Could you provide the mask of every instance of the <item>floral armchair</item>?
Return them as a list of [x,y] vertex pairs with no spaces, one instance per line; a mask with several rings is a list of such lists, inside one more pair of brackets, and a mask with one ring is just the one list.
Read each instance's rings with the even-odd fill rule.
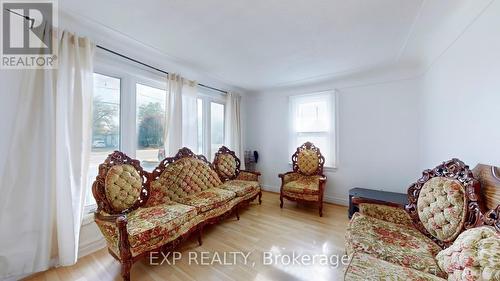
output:
[[259,194],[259,204],[261,204],[262,193],[259,181],[260,172],[243,170],[240,170],[241,161],[235,154],[235,152],[230,150],[226,147],[222,145],[216,153],[213,161],[213,165],[219,177],[224,183],[221,188],[233,191],[237,193],[248,193],[252,190],[258,190]]
[[325,175],[323,175],[323,167],[325,160],[321,154],[320,149],[316,147],[310,142],[306,142],[296,150],[292,157],[293,167],[293,171],[282,174],[278,174],[282,181],[280,191],[280,208],[283,208],[283,198],[293,201],[302,202],[317,202],[319,209],[319,216],[322,217],[323,201],[323,197],[325,186],[327,179]]
[[[482,211],[482,195],[480,182],[475,178],[468,166],[458,159],[452,159],[432,169],[425,170],[421,178],[408,188],[408,203],[404,209],[379,203],[364,202],[360,204],[360,212],[355,214],[349,224],[346,236],[346,251],[350,258],[350,262],[346,269],[345,280],[365,280],[366,276],[371,276],[376,279],[405,280],[488,280],[500,280],[500,242],[499,207],[486,213]],[[496,205],[500,204],[496,199]]]

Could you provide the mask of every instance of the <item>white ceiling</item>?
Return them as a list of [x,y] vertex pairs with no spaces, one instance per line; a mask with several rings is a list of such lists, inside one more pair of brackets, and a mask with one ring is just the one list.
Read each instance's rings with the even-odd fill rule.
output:
[[[334,77],[367,70],[380,66],[414,59],[407,46],[409,42],[416,45],[413,30],[426,34],[425,27],[415,28],[422,13],[424,0],[268,0],[203,0],[198,1],[182,0],[163,1],[159,0],[142,1],[124,0],[62,0],[58,3],[62,9],[76,13],[154,48],[169,56],[209,72],[215,77],[226,83],[249,90],[258,90]],[[440,0],[442,11],[446,11],[452,5],[465,0]],[[434,18],[442,18],[443,14],[437,13]]]

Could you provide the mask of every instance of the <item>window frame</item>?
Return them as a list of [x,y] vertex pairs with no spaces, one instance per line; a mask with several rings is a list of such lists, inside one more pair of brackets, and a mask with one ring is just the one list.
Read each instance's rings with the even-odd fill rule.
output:
[[[94,68],[93,72],[103,75],[115,78],[120,79],[120,109],[119,120],[120,124],[119,133],[120,137],[119,150],[133,158],[136,157],[137,140],[136,117],[136,84],[141,84],[147,86],[153,87],[167,91],[166,78],[160,74],[144,68],[133,63],[115,57],[103,52],[97,51],[94,60]],[[96,203],[87,205],[84,201],[84,214],[89,214],[95,211],[97,207]],[[86,188],[91,188],[93,178],[88,182]],[[166,115],[168,110],[166,107]]]
[[[339,105],[338,90],[328,90],[326,91],[321,91],[304,94],[292,95],[288,97],[289,109],[288,115],[289,125],[289,151],[293,154],[298,146],[296,142],[300,134],[307,135],[316,134],[318,135],[327,134],[328,141],[330,148],[331,160],[331,164],[327,166],[325,162],[324,171],[336,171],[339,165],[338,158],[339,150],[338,146],[339,142],[339,121],[339,112],[338,107]],[[327,112],[331,119],[330,126],[330,130],[327,132],[322,131],[302,132],[295,131],[295,122],[296,118],[294,110],[296,101],[293,100],[310,97],[312,99],[330,94],[330,101],[331,103],[329,107],[331,112]],[[292,164],[291,159],[289,163],[290,167]]]
[[225,114],[226,116],[226,95],[215,91],[203,88],[199,88],[197,98],[202,100],[202,123],[203,121],[202,129],[203,133],[202,140],[202,146],[203,150],[201,153],[206,156],[209,161],[212,161],[216,152],[216,151],[211,152],[211,102],[220,104],[224,107],[223,114],[223,143],[225,143],[225,139],[226,135],[225,133],[226,125]]

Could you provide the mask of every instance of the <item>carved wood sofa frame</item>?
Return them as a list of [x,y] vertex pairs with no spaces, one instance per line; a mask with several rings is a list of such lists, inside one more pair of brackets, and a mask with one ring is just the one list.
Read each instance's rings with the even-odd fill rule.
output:
[[[236,156],[235,152],[229,149],[225,146],[221,146],[214,156],[213,167],[219,176],[222,181],[225,181],[237,179],[241,172],[252,174],[258,179],[261,175],[261,173],[256,171],[241,170],[241,163],[240,159]],[[218,168],[223,155],[229,155],[234,158],[236,164],[235,167],[234,175],[229,177],[222,173]],[[262,190],[260,190],[258,196],[259,204],[263,203],[262,202]]]
[[[92,191],[98,207],[94,214],[94,220],[117,224],[119,239],[118,243],[119,257],[108,247],[108,251],[117,261],[121,263],[121,275],[124,281],[130,281],[130,271],[133,264],[138,261],[152,254],[156,254],[173,250],[180,244],[189,238],[192,234],[196,232],[199,245],[202,246],[202,236],[203,228],[208,225],[217,223],[234,214],[239,221],[239,209],[248,205],[257,198],[258,194],[250,198],[240,202],[224,213],[200,222],[173,240],[156,248],[134,256],[132,256],[130,244],[127,229],[127,214],[145,205],[150,195],[150,183],[161,175],[168,165],[180,159],[187,157],[195,158],[203,161],[213,170],[212,164],[202,155],[195,155],[192,151],[187,148],[181,148],[175,156],[166,158],[150,173],[144,171],[140,165],[140,161],[131,158],[119,151],[115,151],[109,155],[105,162],[99,165],[99,172],[92,186]],[[143,181],[141,189],[140,197],[133,206],[121,211],[116,211],[106,197],[105,185],[105,181],[108,170],[115,165],[121,165],[128,164],[132,166],[137,170]],[[103,211],[108,214],[102,214]]]
[[[323,215],[323,201],[324,193],[327,177],[323,173],[323,168],[325,160],[324,156],[321,154],[320,149],[310,142],[307,142],[297,148],[296,152],[292,156],[292,163],[293,171],[292,171],[277,175],[281,178],[280,197],[280,208],[283,208],[283,198],[300,203],[316,202],[318,206],[319,212],[319,216],[322,217]],[[313,175],[320,175],[319,184],[319,189],[318,200],[314,201],[296,198],[287,195],[283,193],[283,188],[285,184],[285,176],[294,173],[298,173],[302,175],[309,176],[301,172],[298,163],[298,157],[300,152],[305,149],[314,150],[319,159],[318,164],[316,171]]]

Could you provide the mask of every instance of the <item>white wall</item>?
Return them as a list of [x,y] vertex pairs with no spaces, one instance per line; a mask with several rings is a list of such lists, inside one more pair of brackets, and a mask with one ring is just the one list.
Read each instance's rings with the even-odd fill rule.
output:
[[422,109],[422,127],[421,144],[422,156],[420,167],[430,167],[441,161],[454,157],[458,157],[473,168],[478,162],[500,166],[500,38],[499,34],[500,18],[500,2],[495,1],[433,65],[423,78],[421,103]]
[[[353,187],[361,187],[400,192],[405,192],[408,186],[418,175],[418,108],[419,80],[402,80],[401,81],[364,86],[346,87],[339,89],[339,135],[338,170],[325,172],[328,178],[325,200],[340,204],[347,204],[348,190]],[[281,92],[264,92],[248,98],[247,137],[246,148],[258,151],[260,156],[257,168],[261,171],[264,189],[279,192],[280,182],[278,174],[290,170],[288,144],[288,95],[300,94],[313,92],[318,89],[311,88]],[[330,89],[336,88],[333,84]]]

